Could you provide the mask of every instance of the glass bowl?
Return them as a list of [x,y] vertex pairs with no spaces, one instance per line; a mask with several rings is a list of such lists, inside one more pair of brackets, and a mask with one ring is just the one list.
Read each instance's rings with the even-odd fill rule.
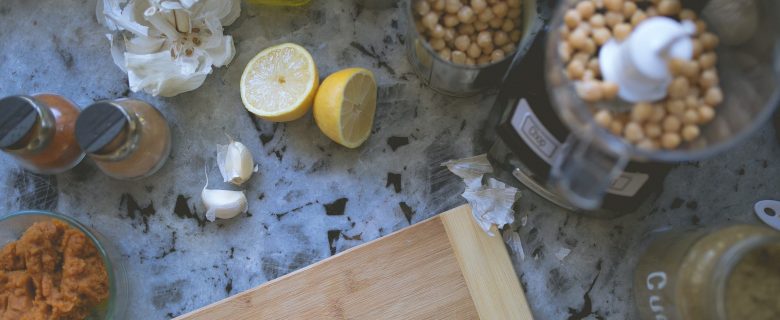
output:
[[110,243],[107,239],[96,231],[82,224],[73,218],[59,213],[39,210],[25,210],[14,212],[0,219],[0,246],[4,246],[9,243],[18,240],[33,223],[50,220],[58,220],[82,232],[90,239],[101,256],[107,270],[109,281],[109,300],[95,308],[87,319],[123,319],[127,310],[128,300],[128,288],[126,271],[120,262],[121,254]]

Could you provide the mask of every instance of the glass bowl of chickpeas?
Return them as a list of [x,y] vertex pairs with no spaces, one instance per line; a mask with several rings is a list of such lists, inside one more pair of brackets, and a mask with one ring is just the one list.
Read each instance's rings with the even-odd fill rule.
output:
[[416,73],[426,85],[439,92],[453,96],[470,96],[500,83],[512,59],[518,51],[527,35],[533,30],[532,26],[536,21],[536,0],[410,0],[404,2],[403,6],[407,35],[405,42],[408,58]]
[[[780,35],[780,2],[769,0],[713,0],[707,1],[653,0],[564,0],[559,4],[551,23],[546,52],[546,78],[554,108],[568,127],[584,141],[590,141],[613,154],[633,160],[678,162],[706,158],[740,143],[768,120],[780,101]],[[637,27],[650,17],[665,17],[695,26],[695,31],[690,37],[692,45],[692,59],[667,59],[671,79],[665,98],[655,101],[627,102],[617,94],[621,83],[612,83],[602,78],[599,51],[607,41],[625,42]]]

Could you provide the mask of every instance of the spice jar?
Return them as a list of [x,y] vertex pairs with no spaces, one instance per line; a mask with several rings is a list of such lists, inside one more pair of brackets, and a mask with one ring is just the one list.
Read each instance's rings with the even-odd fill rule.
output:
[[168,124],[163,116],[156,108],[142,101],[130,99],[121,99],[112,101],[101,101],[88,106],[81,114],[76,123],[76,138],[79,144],[103,172],[112,177],[118,179],[130,180],[143,178],[151,175],[162,167],[170,152],[171,146],[171,136]]
[[10,96],[0,100],[0,148],[12,156],[25,168],[36,173],[47,174],[57,174],[73,168],[83,159],[84,154],[76,142],[74,130],[76,120],[79,114],[79,110],[76,105],[60,95],[52,94],[40,94],[32,96]]
[[734,225],[711,232],[703,231],[668,233],[658,236],[639,260],[634,276],[634,292],[641,319],[731,320],[754,319],[780,319],[780,233],[767,227],[747,225]]

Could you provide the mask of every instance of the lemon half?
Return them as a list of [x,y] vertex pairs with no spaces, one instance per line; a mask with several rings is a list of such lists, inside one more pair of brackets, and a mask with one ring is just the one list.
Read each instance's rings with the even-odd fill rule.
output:
[[308,51],[297,44],[286,43],[265,49],[259,53],[249,62],[245,68],[240,81],[241,98],[246,109],[259,117],[272,121],[291,121],[301,117],[310,109],[319,84],[318,72],[314,60]]
[[373,73],[369,70],[361,68],[350,68],[333,73],[324,80],[317,93],[314,103],[313,113],[315,121],[323,133],[334,141],[349,148],[357,148],[370,136],[376,108],[377,94],[377,87]]

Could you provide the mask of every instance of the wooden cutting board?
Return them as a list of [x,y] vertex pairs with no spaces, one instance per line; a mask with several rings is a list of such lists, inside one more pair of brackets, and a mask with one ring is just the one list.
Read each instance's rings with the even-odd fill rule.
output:
[[176,319],[437,319],[498,319],[531,320],[532,316],[500,235],[494,228],[495,237],[490,237],[472,220],[470,207],[464,205],[371,242],[361,245],[252,289],[181,316]]

